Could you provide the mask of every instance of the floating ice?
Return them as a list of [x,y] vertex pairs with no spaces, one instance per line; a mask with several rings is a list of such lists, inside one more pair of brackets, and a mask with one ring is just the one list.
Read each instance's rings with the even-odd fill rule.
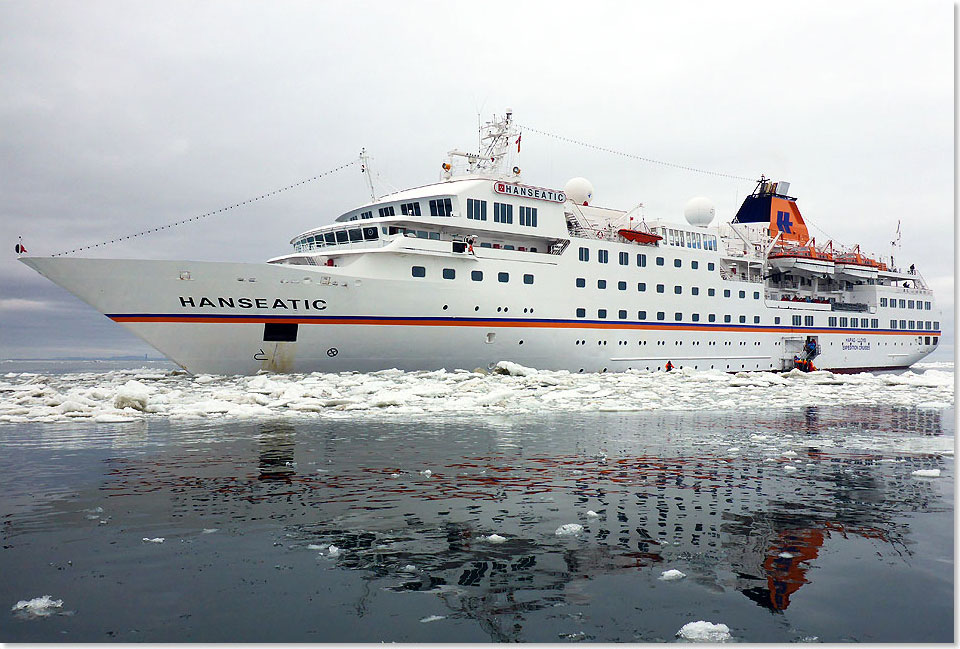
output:
[[495,544],[499,544],[503,543],[508,539],[495,533],[483,538],[488,542]]
[[[484,413],[512,415],[546,411],[577,412],[640,410],[670,410],[792,408],[807,402],[823,406],[880,405],[945,409],[954,405],[952,368],[877,374],[832,375],[828,372],[750,373],[728,374],[718,371],[639,372],[588,374],[533,369],[502,360],[493,373],[389,370],[369,373],[306,374],[215,377],[125,370],[42,376],[15,373],[0,380],[0,422],[59,422],[83,419],[107,423],[125,422],[152,416],[193,419],[282,417],[286,418],[420,416],[428,415],[461,417]],[[753,443],[767,441],[770,432],[760,430],[748,438]],[[750,382],[749,391],[737,386]]]
[[940,469],[922,469],[920,470],[916,470],[912,472],[912,476],[923,477],[936,478],[940,477],[941,473]]
[[783,470],[788,473],[792,473],[797,471],[797,467],[792,465],[788,465],[784,466]]
[[420,474],[424,476],[429,478],[432,474],[432,472],[429,468],[425,470],[420,472]]
[[402,568],[402,571],[407,572],[416,572],[416,568],[417,567],[412,564],[408,564]]
[[437,621],[442,620],[446,618],[446,616],[438,615],[432,615],[423,618],[419,621],[422,623],[428,623]]
[[63,604],[63,600],[55,600],[49,595],[42,596],[29,600],[20,600],[11,609],[14,613],[29,618],[46,617],[54,613],[56,609],[62,608]]
[[308,550],[322,551],[328,548],[328,545],[309,544],[306,546]]
[[582,525],[575,523],[569,523],[560,526],[556,530],[554,535],[561,536],[579,535],[584,531],[584,527]]
[[211,534],[219,531],[219,528],[205,528],[202,530],[202,534]]
[[716,624],[704,621],[686,623],[676,634],[679,637],[692,642],[704,642],[715,643],[727,641],[731,638],[728,627],[724,624]]
[[143,537],[142,541],[144,542],[155,543],[162,543],[165,541],[165,537],[161,537],[151,538]]
[[341,553],[341,549],[336,546],[331,544],[328,548],[327,552],[327,556],[332,557],[338,557]]
[[685,578],[686,574],[679,570],[675,569],[665,570],[658,579],[662,581],[670,581],[679,580]]
[[599,517],[599,514],[592,510],[588,510],[586,513],[587,516],[592,518],[597,517]]
[[795,555],[792,554],[788,552],[782,552],[778,554],[778,557],[781,558],[787,559],[794,558]]

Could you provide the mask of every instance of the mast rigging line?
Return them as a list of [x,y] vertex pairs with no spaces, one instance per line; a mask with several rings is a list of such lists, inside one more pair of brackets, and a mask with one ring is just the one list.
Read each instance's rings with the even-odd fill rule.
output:
[[157,232],[216,215],[241,206],[249,204],[323,178],[360,162],[360,157],[315,176],[298,182],[222,208],[199,215],[122,237],[53,254],[52,257],[57,257],[105,246]]
[[657,160],[608,148],[595,145],[571,138],[540,130],[529,126],[524,125],[518,127],[523,130],[530,131],[542,135],[588,148],[650,163],[692,172],[746,181],[755,182],[757,179],[731,174],[701,169],[684,165]]

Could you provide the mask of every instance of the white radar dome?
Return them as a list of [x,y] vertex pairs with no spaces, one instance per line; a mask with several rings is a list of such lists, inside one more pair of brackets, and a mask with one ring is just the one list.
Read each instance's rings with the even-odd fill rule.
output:
[[696,197],[689,200],[684,209],[684,215],[687,222],[693,226],[704,227],[710,225],[715,216],[715,207],[709,199],[702,197]]
[[594,190],[592,183],[586,179],[581,177],[576,177],[567,181],[564,188],[564,191],[567,197],[578,205],[588,205],[592,202],[592,198]]

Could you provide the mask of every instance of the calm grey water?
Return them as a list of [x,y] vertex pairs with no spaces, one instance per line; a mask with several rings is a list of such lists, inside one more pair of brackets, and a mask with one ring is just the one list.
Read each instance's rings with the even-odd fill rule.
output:
[[[748,412],[597,413],[517,419],[462,417],[386,421],[298,420],[172,422],[158,417],[126,424],[0,424],[0,491],[3,495],[0,564],[0,640],[14,642],[349,642],[671,642],[684,624],[700,620],[726,624],[734,642],[953,642],[953,454],[922,449],[952,447],[954,409],[915,409],[884,406]],[[33,617],[10,610],[19,602],[43,595],[64,601],[49,617]],[[555,530],[572,522],[583,526],[580,534],[558,535]],[[683,580],[660,580],[667,569],[685,572]],[[938,478],[914,476],[914,472],[939,468]]]

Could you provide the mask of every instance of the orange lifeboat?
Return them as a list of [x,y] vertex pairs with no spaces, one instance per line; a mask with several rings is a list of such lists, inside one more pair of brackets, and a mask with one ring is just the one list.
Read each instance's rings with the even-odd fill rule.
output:
[[661,236],[647,232],[629,229],[618,229],[618,235],[629,241],[650,245],[656,245],[658,241],[662,240]]

